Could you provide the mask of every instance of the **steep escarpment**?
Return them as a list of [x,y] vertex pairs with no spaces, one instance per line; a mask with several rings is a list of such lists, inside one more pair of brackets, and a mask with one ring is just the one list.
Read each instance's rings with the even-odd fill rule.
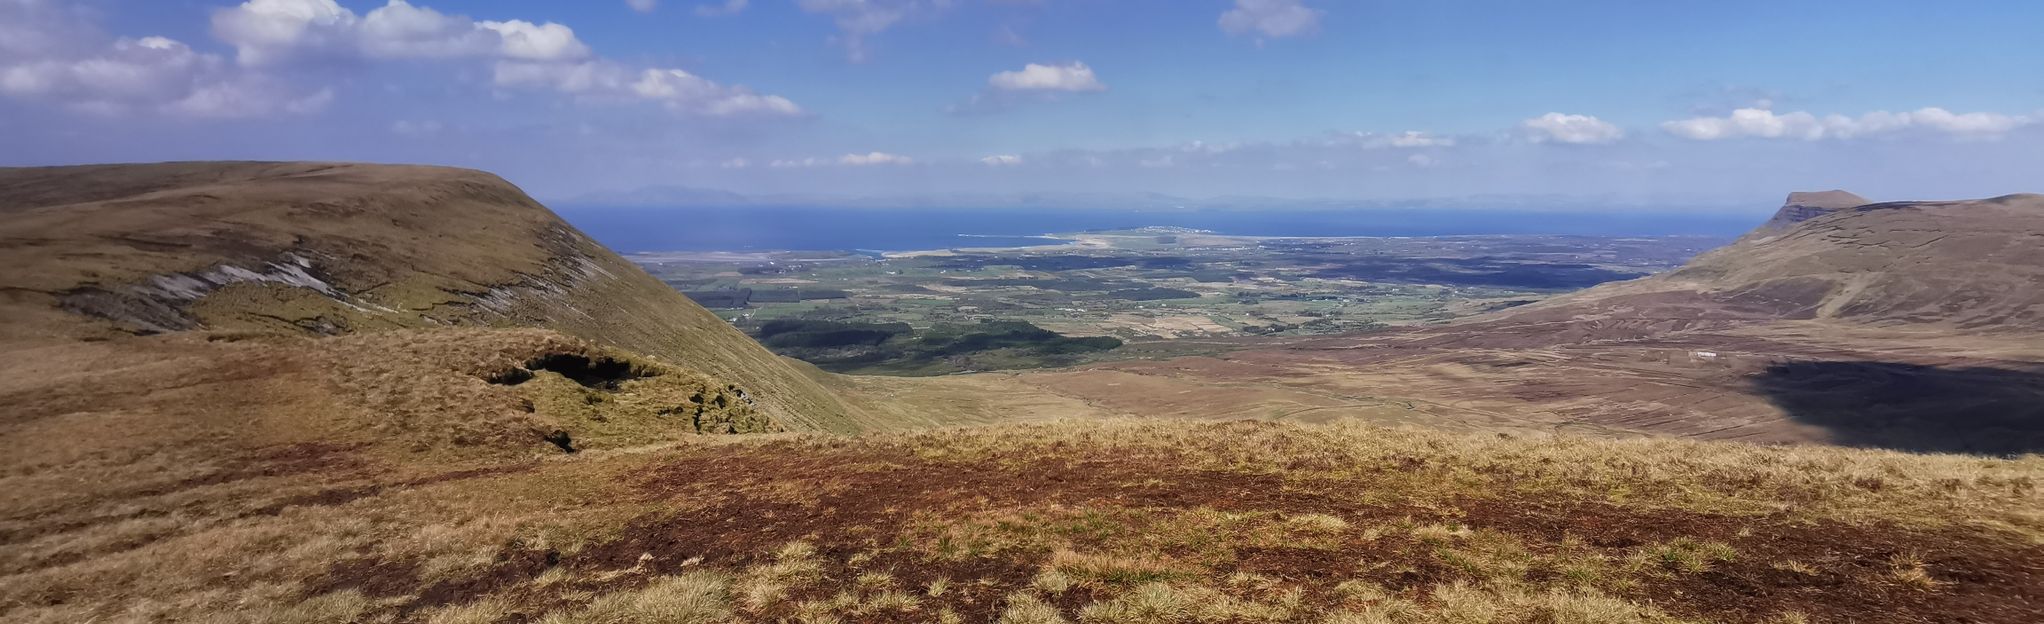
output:
[[1842,190],[1813,192],[1794,192],[1790,194],[1784,204],[1771,219],[1755,231],[1759,232],[1773,232],[1789,228],[1801,222],[1840,211],[1874,203],[1864,197]]
[[508,182],[487,173],[436,167],[309,163],[170,163],[0,170],[0,261],[11,268],[0,279],[0,341],[28,344],[203,330],[335,335],[393,329],[459,326],[544,328],[589,340],[700,373],[743,390],[765,416],[791,429],[841,428],[848,408],[816,381],[570,226]]

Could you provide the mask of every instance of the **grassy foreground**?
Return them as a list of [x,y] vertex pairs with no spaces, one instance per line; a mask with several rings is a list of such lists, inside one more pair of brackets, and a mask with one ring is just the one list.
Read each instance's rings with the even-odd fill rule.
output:
[[1824,448],[1459,434],[1354,426],[1123,421],[999,426],[850,438],[791,434],[716,438],[522,459],[424,465],[336,446],[291,445],[175,483],[101,498],[36,494],[48,477],[19,466],[0,480],[16,496],[64,501],[31,516],[11,512],[0,526],[0,620],[12,622],[546,622],[550,623],[805,622],[1201,623],[1206,622],[2032,622],[2044,617],[2044,458],[1993,459]]

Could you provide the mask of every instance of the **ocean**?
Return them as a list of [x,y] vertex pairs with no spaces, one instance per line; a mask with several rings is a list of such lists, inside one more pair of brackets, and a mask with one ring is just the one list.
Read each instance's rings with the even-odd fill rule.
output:
[[969,247],[1003,247],[1059,244],[1042,234],[1156,226],[1176,226],[1244,236],[1421,236],[1538,234],[1612,236],[1680,235],[1737,236],[1765,221],[1765,215],[1667,213],[1561,212],[1372,209],[1344,210],[1177,210],[907,209],[796,207],[669,208],[566,206],[557,209],[567,221],[620,252],[693,251],[822,250],[904,251]]

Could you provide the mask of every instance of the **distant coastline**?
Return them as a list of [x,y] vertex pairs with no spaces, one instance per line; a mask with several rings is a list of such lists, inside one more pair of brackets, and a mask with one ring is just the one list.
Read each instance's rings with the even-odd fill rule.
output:
[[1160,227],[1238,237],[1406,237],[1476,235],[1526,235],[1645,236],[1690,235],[1732,237],[1753,228],[1764,216],[1737,214],[1685,214],[1638,212],[1553,212],[1386,209],[1339,211],[1244,210],[1220,211],[979,209],[946,212],[818,207],[647,208],[569,205],[558,210],[567,220],[604,244],[624,252],[692,251],[836,251],[903,252],[971,248],[1005,248],[1062,245],[1071,242],[1046,233],[1100,231]]

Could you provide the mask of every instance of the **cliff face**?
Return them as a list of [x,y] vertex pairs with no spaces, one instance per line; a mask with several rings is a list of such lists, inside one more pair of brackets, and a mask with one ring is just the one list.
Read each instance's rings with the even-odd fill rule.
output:
[[1873,203],[1873,202],[1855,194],[1841,190],[1832,190],[1817,192],[1792,192],[1783,205],[1771,219],[1760,227],[1758,231],[1769,232],[1784,230],[1798,223],[1839,211]]
[[567,224],[512,185],[488,173],[450,168],[308,163],[173,163],[0,170],[0,237],[12,242],[0,250],[0,262],[12,268],[0,277],[0,316],[9,319],[0,341],[91,339],[195,330],[280,332],[333,335],[392,329],[461,326],[544,328],[587,339],[695,371],[745,390],[767,416],[790,429],[842,429],[849,409],[829,390],[700,307]]

